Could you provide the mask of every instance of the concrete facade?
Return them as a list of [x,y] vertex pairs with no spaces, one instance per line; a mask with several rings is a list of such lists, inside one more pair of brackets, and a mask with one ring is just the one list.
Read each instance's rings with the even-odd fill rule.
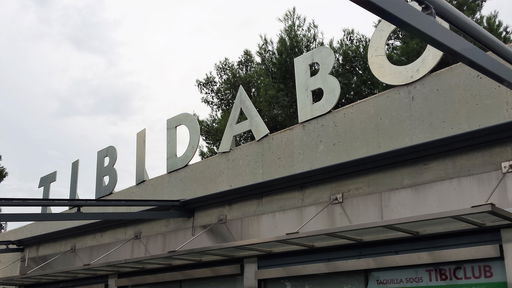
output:
[[[284,188],[252,197],[196,209],[193,217],[142,222],[89,232],[50,241],[42,241],[25,247],[24,253],[3,254],[0,258],[0,268],[18,259],[22,260],[0,271],[0,278],[24,274],[54,257],[59,258],[38,268],[37,272],[49,272],[65,267],[83,267],[113,249],[112,253],[97,262],[104,263],[159,254],[174,250],[223,215],[227,217],[226,223],[217,225],[188,244],[185,249],[193,249],[223,243],[280,236],[294,231],[329,203],[332,195],[343,194],[343,203],[330,205],[299,231],[304,232],[462,209],[491,202],[502,208],[512,208],[512,176],[501,172],[501,162],[512,160],[512,139],[506,139],[483,145],[478,145],[432,155],[310,183]],[[438,72],[407,86],[395,88],[306,122],[268,136],[257,142],[250,143],[214,157],[188,166],[175,172],[157,177],[109,196],[113,199],[188,199],[258,183],[302,172],[350,161],[512,121],[512,91],[494,82],[465,66],[460,64]],[[0,234],[0,240],[19,240],[79,226],[83,222],[39,222]],[[508,280],[512,284],[511,252],[509,230],[502,230],[503,250]],[[257,273],[257,261],[246,257],[247,272]],[[255,278],[245,274],[244,287],[258,287]],[[89,211],[107,211],[102,208],[90,208]],[[140,239],[129,240],[137,233],[141,235]],[[116,287],[111,278],[109,287]],[[66,253],[72,246],[75,251]]]

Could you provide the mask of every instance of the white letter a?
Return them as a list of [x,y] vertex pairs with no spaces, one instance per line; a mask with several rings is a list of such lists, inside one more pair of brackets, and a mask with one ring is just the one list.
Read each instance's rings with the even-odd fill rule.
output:
[[[264,122],[255,108],[242,86],[240,86],[229,117],[218,152],[229,152],[234,145],[233,137],[241,133],[251,130],[256,140],[260,139],[269,133],[269,131]],[[237,124],[241,110],[248,119]]]

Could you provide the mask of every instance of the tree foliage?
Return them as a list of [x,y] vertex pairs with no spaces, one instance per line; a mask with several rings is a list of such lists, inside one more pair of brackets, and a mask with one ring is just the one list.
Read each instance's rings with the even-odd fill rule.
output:
[[[316,23],[299,14],[293,7],[279,19],[282,27],[275,40],[266,36],[260,36],[260,41],[256,51],[244,50],[241,56],[235,61],[226,58],[214,65],[214,70],[206,74],[204,78],[196,81],[202,100],[211,110],[207,118],[199,120],[205,145],[201,147],[200,155],[203,159],[216,154],[239,87],[243,86],[271,133],[284,129],[298,123],[294,73],[294,58],[323,45],[328,45],[335,53],[336,60],[331,74],[337,78],[341,85],[340,99],[335,108],[341,107],[378,93],[389,88],[374,77],[367,64],[368,37],[351,29],[343,29],[339,40],[331,39],[327,44]],[[482,15],[481,11],[486,0],[479,1],[463,0],[450,0],[448,1],[505,43],[510,42],[511,34],[510,28],[498,19],[498,13],[494,12],[488,15]],[[396,29],[388,39],[387,51],[389,60],[396,65],[405,65],[418,58],[426,46],[422,40]],[[235,138],[237,145],[253,140],[252,133],[244,133]],[[448,57],[440,62],[438,69],[454,64],[454,60]],[[313,94],[314,101],[318,101],[322,95]]]
[[[7,172],[6,168],[0,165],[0,183],[8,176],[8,172]],[[2,159],[0,154],[0,160]]]

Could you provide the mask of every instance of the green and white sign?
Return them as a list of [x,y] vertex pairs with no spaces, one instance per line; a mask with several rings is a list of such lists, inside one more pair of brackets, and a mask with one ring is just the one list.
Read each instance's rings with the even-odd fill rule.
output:
[[497,259],[496,261],[472,262],[450,265],[441,265],[421,266],[413,268],[388,270],[371,272],[369,277],[368,288],[394,288],[421,287],[430,288],[434,287],[453,288],[506,288],[507,286],[505,269],[503,261]]

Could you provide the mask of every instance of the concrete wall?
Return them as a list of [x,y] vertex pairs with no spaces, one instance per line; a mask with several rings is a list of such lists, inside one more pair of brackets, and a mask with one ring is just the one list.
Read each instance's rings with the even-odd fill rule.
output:
[[[26,271],[73,246],[77,248],[76,253],[70,253],[45,266],[41,271],[70,266],[80,266],[88,263],[138,232],[142,232],[142,239],[132,241],[101,261],[108,261],[161,253],[174,249],[207,224],[214,223],[221,214],[228,215],[227,225],[220,225],[191,243],[188,248],[238,240],[277,236],[294,230],[329,201],[331,194],[344,193],[344,204],[331,206],[305,227],[302,231],[391,219],[463,208],[484,203],[501,176],[500,163],[512,159],[512,145],[505,143],[425,159],[389,168],[294,188],[264,197],[227,204],[197,211],[194,219],[173,219],[152,221],[28,247],[29,262],[20,269]],[[247,144],[232,151],[192,165],[170,174],[159,176],[144,183],[113,194],[109,198],[181,199],[199,196],[350,160],[505,122],[512,121],[512,92],[462,65],[456,65],[410,85],[393,89],[310,121],[271,135],[258,142]],[[78,223],[35,223],[0,235],[0,240],[14,240],[74,226]],[[490,200],[503,208],[511,207],[511,178],[507,177]],[[12,275],[12,271],[0,271],[0,276]],[[2,256],[0,266],[5,262]]]

